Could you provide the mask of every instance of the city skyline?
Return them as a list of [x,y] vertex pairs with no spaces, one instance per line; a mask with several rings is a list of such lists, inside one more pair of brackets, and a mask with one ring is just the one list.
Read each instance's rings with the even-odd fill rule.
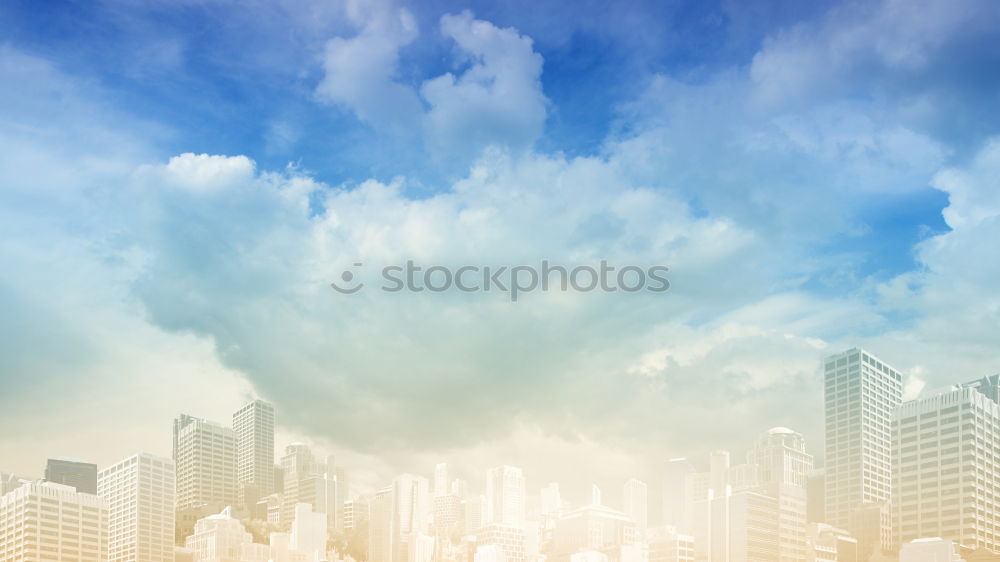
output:
[[[893,0],[767,4],[719,1],[631,2],[609,8],[546,0],[539,9],[475,1],[295,0],[244,7],[223,3],[11,1],[0,6],[0,80],[9,85],[0,99],[0,248],[3,351],[0,355],[0,457],[27,471],[38,458],[93,442],[95,462],[113,462],[117,453],[103,436],[125,426],[118,443],[163,450],[162,423],[185,411],[223,423],[247,398],[264,397],[285,413],[278,442],[316,441],[388,474],[459,451],[475,465],[554,451],[552,472],[566,472],[599,452],[607,480],[654,449],[694,450],[703,439],[735,449],[741,427],[794,426],[809,437],[819,434],[815,356],[856,345],[878,350],[905,375],[909,392],[946,385],[955,373],[1000,373],[993,245],[997,235],[998,106],[997,2],[929,0],[918,8]],[[409,261],[427,265],[600,264],[669,267],[666,293],[533,292],[513,303],[501,293],[340,294],[329,286],[355,266]],[[736,416],[714,415],[722,403],[734,405]]]
[[1000,235],[1000,0],[262,0],[4,0],[0,5],[0,489],[0,556],[80,562],[453,562],[892,562],[964,556],[1000,548],[1000,261],[994,258]]
[[[745,456],[718,448],[702,459],[671,458],[661,466],[658,495],[634,475],[621,483],[622,495],[608,499],[595,481],[584,501],[568,500],[559,479],[543,485],[527,480],[524,468],[500,463],[469,479],[453,471],[454,457],[414,473],[399,473],[378,489],[349,485],[364,467],[344,467],[333,456],[295,441],[276,452],[273,437],[280,414],[266,401],[254,398],[233,412],[231,427],[183,413],[172,421],[173,448],[170,460],[141,451],[104,468],[79,460],[47,459],[44,480],[20,480],[6,471],[0,482],[0,553],[21,561],[22,552],[50,550],[61,559],[97,560],[155,562],[191,555],[196,562],[220,555],[241,562],[280,560],[324,561],[332,548],[340,556],[357,551],[372,562],[464,560],[458,530],[475,546],[475,561],[525,562],[540,554],[554,561],[580,562],[578,555],[610,560],[796,561],[811,562],[884,560],[894,551],[916,562],[919,552],[995,551],[1000,556],[1000,508],[995,455],[1000,453],[1000,374],[972,378],[912,399],[901,399],[901,374],[869,351],[855,347],[823,358],[825,417],[825,450],[831,462],[818,466],[802,433],[783,426],[745,436]],[[49,526],[46,518],[64,522],[54,542],[17,529]],[[262,493],[250,476],[273,472],[272,489]],[[360,525],[365,547],[355,545]],[[932,497],[937,513],[926,511]],[[824,485],[811,485],[819,474]],[[73,533],[74,524],[89,528]],[[35,501],[42,507],[22,509]]]
[[[751,451],[753,444],[737,435],[732,440],[743,444],[742,448],[719,447],[707,443],[698,448],[690,450],[664,449],[651,452],[644,461],[623,468],[616,475],[599,478],[584,477],[561,483],[564,497],[566,491],[583,503],[591,497],[591,486],[600,479],[601,490],[607,490],[615,502],[624,502],[625,494],[620,492],[620,485],[630,480],[636,480],[641,484],[650,481],[658,498],[663,492],[660,480],[661,470],[675,460],[691,463],[693,459],[703,458],[692,462],[700,469],[707,469],[711,463],[710,458],[713,451],[724,450],[740,455]],[[275,460],[271,470],[282,467],[281,460],[289,448],[308,443],[308,449],[319,459],[324,451],[352,458],[351,453],[323,440],[305,440],[297,434],[284,432],[280,424],[274,424],[274,406],[256,397],[243,403],[228,415],[220,416],[224,420],[231,419],[231,424],[181,413],[174,418],[175,432],[186,425],[196,422],[214,431],[225,431],[230,434],[231,446],[231,462],[235,468],[238,463],[237,457],[238,441],[236,429],[241,413],[263,408],[270,412],[269,419],[272,424],[270,441]],[[444,467],[447,480],[459,479],[463,482],[486,470],[504,466],[503,459],[498,457],[487,459],[472,467],[462,462],[461,455],[454,455],[441,462],[441,456],[430,452],[426,457],[439,460],[426,462],[420,472],[427,475],[432,494],[439,479],[438,471]],[[75,456],[55,455],[50,453],[47,457],[48,469],[43,462],[40,466],[36,459],[18,470],[5,467],[7,473],[34,475],[42,479],[55,463],[61,463],[54,466],[82,466],[84,470],[93,470],[96,479],[97,470],[105,465],[89,463],[90,459],[81,460]],[[396,469],[387,469],[381,472],[367,471],[364,461],[352,461],[357,464],[354,474],[367,492],[373,492],[385,478],[396,474],[412,472],[415,466],[404,467],[401,472]],[[825,446],[816,443],[825,443],[821,436],[829,430],[806,436],[806,443],[812,443],[809,452],[819,465],[824,459],[824,449],[828,450],[832,443],[827,440]],[[921,393],[902,398],[902,402],[910,402],[925,398],[932,398],[946,392],[959,382],[954,382],[948,386],[931,389],[923,389]],[[968,385],[992,385],[987,392],[993,392],[1000,387],[991,382],[996,376],[973,376],[961,377],[962,382],[974,381]],[[228,492],[234,499],[229,502],[222,501],[220,505],[234,503],[240,488],[238,470]],[[169,457],[174,456],[169,447],[164,450],[150,447],[140,452]],[[857,352],[861,348],[852,348],[826,358],[846,357]],[[784,429],[781,425],[771,425],[759,429],[759,434]],[[817,377],[822,381],[825,371],[822,362],[817,361]],[[543,467],[542,471],[528,470],[537,474],[545,475],[544,462],[534,462],[537,467]],[[284,437],[284,441],[273,437],[276,427]],[[876,363],[880,361],[867,351],[861,350],[861,354],[871,356]],[[815,417],[822,422],[823,415],[818,409]],[[120,451],[111,455],[119,460],[121,455]],[[530,466],[534,463],[517,463],[521,466]],[[817,406],[822,405],[822,398],[817,398]],[[651,503],[650,512],[656,512],[659,508],[653,508]],[[486,495],[485,486],[480,492]],[[549,476],[538,476],[543,480]],[[119,461],[111,461],[108,466]]]

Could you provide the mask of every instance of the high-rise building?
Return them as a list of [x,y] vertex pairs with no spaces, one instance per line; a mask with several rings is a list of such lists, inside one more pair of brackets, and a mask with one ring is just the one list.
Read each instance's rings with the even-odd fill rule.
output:
[[748,464],[755,466],[760,491],[776,499],[779,513],[778,526],[778,560],[785,562],[800,562],[808,558],[809,550],[807,531],[807,487],[808,475],[813,467],[813,457],[806,452],[805,441],[802,435],[787,428],[775,427],[762,434],[753,444],[747,456]]
[[72,486],[79,492],[93,494],[97,494],[97,466],[91,463],[62,459],[48,459],[46,466],[44,480],[51,482]]
[[275,412],[273,406],[261,400],[253,400],[243,406],[233,414],[232,426],[236,436],[237,483],[245,489],[244,500],[247,505],[253,505],[257,499],[275,492],[274,472],[275,450]]
[[434,496],[441,496],[449,494],[449,485],[450,485],[448,463],[439,463],[435,466],[434,479],[434,487],[433,492]]
[[1000,406],[988,386],[971,383],[937,395],[904,403],[898,409],[893,427],[892,452],[894,470],[892,512],[894,542],[898,545],[926,537],[938,537],[955,542],[968,549],[980,548],[1000,552],[1000,443]]
[[427,533],[429,529],[432,507],[428,480],[423,477],[406,474],[395,477],[393,482],[392,515],[392,552],[393,562],[407,562],[410,555],[411,539],[418,535]]
[[308,446],[303,443],[296,442],[287,446],[281,461],[283,476],[282,508],[280,524],[284,529],[289,529],[294,517],[295,504],[306,503],[314,506],[316,502],[317,482],[321,473],[319,464]]
[[33,562],[42,560],[103,562],[107,560],[108,547],[107,510],[104,499],[97,495],[78,492],[74,487],[50,482],[27,482],[0,498],[0,560],[14,562]]
[[392,562],[393,538],[393,486],[388,486],[375,492],[372,499],[369,523],[369,562]]
[[686,527],[685,520],[685,507],[687,502],[686,493],[686,484],[688,476],[696,472],[692,463],[685,458],[675,458],[668,461],[664,474],[663,501],[663,524],[673,527],[683,532]]
[[510,466],[501,466],[488,470],[486,478],[486,515],[484,523],[496,523],[518,527],[522,525],[525,515],[525,481],[522,469]]
[[200,518],[212,513],[217,513],[227,506],[235,505],[237,496],[236,475],[236,453],[235,434],[232,429],[206,420],[182,414],[174,422],[174,457],[176,476],[177,516],[177,539],[182,540],[193,531],[193,525]]
[[640,533],[644,536],[648,526],[648,509],[647,502],[648,488],[645,482],[633,478],[628,480],[624,485],[623,496],[623,510],[625,514],[635,522]]
[[106,500],[108,508],[108,561],[113,562],[174,562],[175,517],[175,474],[173,461],[148,454],[142,453],[127,458],[100,471],[98,478],[98,494]]
[[[895,410],[902,400],[902,377],[899,371],[872,354],[862,349],[851,349],[824,359],[825,403],[825,499],[826,523],[848,530],[861,541],[860,529],[852,528],[852,521],[856,524],[867,518],[860,515],[860,511],[875,511],[873,505],[884,504],[891,496],[891,423]],[[865,551],[870,552],[874,545],[862,544],[863,557]]]

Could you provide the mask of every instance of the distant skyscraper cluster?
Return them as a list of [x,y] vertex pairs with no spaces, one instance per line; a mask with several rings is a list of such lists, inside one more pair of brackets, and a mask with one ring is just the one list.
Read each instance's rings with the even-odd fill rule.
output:
[[275,450],[275,408],[257,399],[236,410],[229,426],[181,413],[174,421],[171,459],[140,452],[104,468],[79,460],[49,459],[37,482],[0,472],[0,562],[70,561],[79,562],[317,562],[337,560],[372,562],[836,562],[1000,560],[1000,375],[989,376],[903,403],[901,372],[867,351],[852,349],[823,360],[825,434],[823,467],[818,468],[802,434],[781,426],[746,437],[745,455],[717,449],[703,459],[673,458],[664,465],[662,482],[648,483],[633,477],[622,483],[620,501],[608,502],[598,485],[592,485],[586,501],[573,506],[555,481],[532,489],[523,468],[499,464],[470,481],[455,477],[448,462],[438,463],[429,475],[401,474],[370,492],[351,489],[344,468],[300,442]]

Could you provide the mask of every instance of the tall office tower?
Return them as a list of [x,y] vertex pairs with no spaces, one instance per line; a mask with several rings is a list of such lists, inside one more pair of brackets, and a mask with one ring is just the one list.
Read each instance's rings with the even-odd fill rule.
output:
[[824,362],[825,396],[825,460],[826,464],[825,491],[826,523],[848,530],[859,538],[861,529],[852,527],[852,520],[859,523],[863,519],[858,512],[874,510],[873,504],[880,504],[889,499],[891,491],[891,466],[890,462],[891,422],[895,410],[902,398],[902,376],[898,371],[867,351],[859,349],[852,349],[829,357]]
[[369,562],[393,562],[392,554],[393,542],[392,538],[393,522],[393,486],[390,485],[375,492],[371,504],[369,524]]
[[317,476],[315,483],[315,500],[312,505],[316,512],[324,514],[331,534],[342,527],[341,514],[343,503],[339,492],[340,488],[335,473],[327,471]]
[[1000,486],[1000,406],[989,393],[982,393],[983,386],[959,385],[945,393],[904,403],[898,409],[893,427],[892,456],[895,473],[892,502],[894,541],[897,545],[925,537],[949,539],[969,549],[981,548],[1000,552],[1000,505],[997,500]]
[[108,507],[108,550],[110,562],[174,562],[175,516],[175,473],[173,461],[143,453],[127,458],[100,471],[98,478],[98,494],[105,499]]
[[675,458],[668,461],[664,473],[663,502],[663,523],[673,527],[682,532],[686,529],[684,519],[686,500],[686,483],[688,476],[695,473],[695,469],[692,463],[685,458]]
[[209,421],[182,415],[174,421],[174,459],[176,471],[177,510],[195,510],[204,514],[217,512],[225,507],[234,505],[237,496],[236,475],[236,438],[232,429]]
[[103,562],[107,560],[108,547],[107,540],[108,517],[105,500],[97,495],[78,492],[71,486],[49,482],[40,481],[26,483],[0,498],[0,560],[14,562],[33,562],[41,560]]
[[439,463],[435,466],[434,477],[434,488],[433,492],[434,496],[441,496],[449,494],[449,472],[447,463]]
[[432,507],[428,479],[410,474],[403,474],[394,479],[392,487],[393,492],[392,501],[392,562],[407,562],[410,555],[411,539],[416,536],[428,532]]
[[286,529],[290,528],[294,515],[294,506],[298,503],[306,503],[315,506],[317,489],[316,484],[319,477],[319,465],[309,447],[299,442],[287,445],[285,453],[281,460],[281,465],[283,473],[283,500],[280,525]]
[[267,545],[253,543],[252,536],[238,519],[233,517],[231,507],[227,507],[219,513],[199,519],[194,526],[194,532],[186,540],[185,545],[193,554],[193,562],[227,562],[231,561],[248,562],[267,562],[270,552]]
[[93,494],[97,494],[97,466],[91,463],[62,459],[47,459],[44,480],[51,482],[72,486],[79,492]]
[[274,473],[275,447],[274,443],[275,427],[275,412],[273,406],[261,400],[253,400],[243,406],[233,414],[232,426],[236,435],[237,481],[245,490],[243,499],[246,505],[252,505],[260,498],[275,492]]
[[806,452],[805,441],[801,434],[783,427],[775,427],[762,434],[753,444],[747,456],[748,464],[755,466],[759,486],[764,493],[776,499],[779,511],[778,538],[778,560],[791,562],[807,560],[809,552],[807,529],[807,487],[808,475],[813,467],[813,457]]
[[624,485],[623,496],[624,499],[623,504],[625,514],[635,522],[639,531],[641,536],[644,536],[648,526],[648,510],[647,499],[648,489],[646,483],[633,478],[628,480]]
[[484,523],[498,523],[520,527],[524,520],[525,514],[525,479],[521,468],[506,466],[501,466],[488,470],[486,478],[486,515]]

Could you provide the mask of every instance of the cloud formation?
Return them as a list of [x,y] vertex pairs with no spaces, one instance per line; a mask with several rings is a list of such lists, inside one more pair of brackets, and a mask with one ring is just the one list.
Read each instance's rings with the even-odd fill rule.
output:
[[[664,68],[642,79],[646,86],[614,109],[615,121],[598,149],[582,155],[542,149],[549,112],[559,109],[546,93],[546,59],[538,42],[515,28],[453,10],[428,15],[387,3],[349,3],[354,35],[325,42],[316,83],[303,98],[343,107],[383,138],[420,138],[401,158],[425,159],[428,173],[331,181],[301,166],[264,166],[257,154],[162,145],[179,133],[98,101],[114,93],[10,47],[0,48],[0,72],[21,88],[5,90],[0,146],[0,262],[14,274],[0,282],[4,316],[0,367],[8,397],[42,397],[59,388],[101,395],[103,431],[141,414],[120,405],[169,389],[145,436],[165,429],[174,410],[224,418],[232,403],[253,392],[277,403],[283,426],[342,450],[377,458],[388,473],[461,450],[473,455],[470,466],[522,459],[542,475],[600,452],[612,460],[607,471],[654,470],[660,459],[720,447],[741,448],[759,429],[788,424],[820,442],[818,358],[861,343],[911,374],[912,392],[1000,369],[995,350],[999,327],[991,244],[998,239],[1000,142],[983,138],[980,124],[940,128],[950,111],[931,102],[954,91],[970,115],[994,111],[976,100],[969,72],[935,85],[945,61],[979,69],[986,55],[962,50],[961,26],[990,16],[990,5],[971,2],[941,18],[891,2],[845,6],[773,34],[740,63],[690,76]],[[358,261],[365,276],[406,259],[446,265],[509,265],[547,260],[565,264],[669,265],[672,290],[664,295],[533,293],[514,305],[503,295],[336,293],[327,284]],[[443,38],[446,55],[432,65],[407,51]],[[66,447],[50,427],[38,439]],[[54,397],[35,419],[67,404]],[[349,144],[355,130],[326,132]],[[191,397],[190,387],[201,384],[213,395]],[[905,29],[879,36],[872,25]],[[13,426],[14,417],[2,416],[0,433]],[[557,449],[560,459],[531,460]],[[864,95],[839,88],[853,83]]]

